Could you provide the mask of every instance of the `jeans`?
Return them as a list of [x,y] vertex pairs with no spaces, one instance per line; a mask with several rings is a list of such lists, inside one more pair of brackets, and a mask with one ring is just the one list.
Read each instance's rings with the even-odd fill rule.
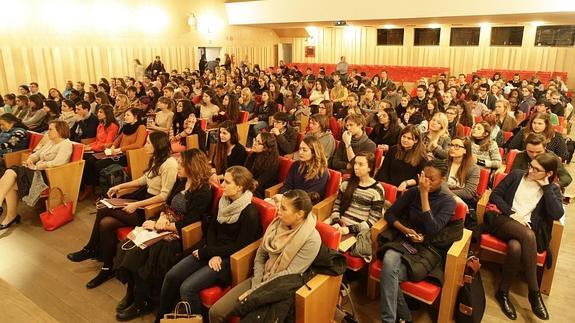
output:
[[192,255],[189,255],[169,270],[164,279],[161,291],[161,301],[158,316],[162,318],[164,314],[172,312],[175,305],[179,299],[186,301],[190,304],[192,312],[198,314],[202,313],[202,304],[199,296],[199,292],[204,289],[212,286],[221,281],[223,276],[230,276],[230,263],[229,258],[222,258],[221,271],[217,272],[212,269],[208,266],[208,260],[199,260]]
[[396,323],[396,316],[407,321],[412,321],[411,313],[408,307],[403,294],[399,288],[400,283],[407,280],[407,271],[406,266],[402,263],[401,258],[402,254],[394,250],[388,249],[383,258],[383,265],[380,278],[380,288],[382,316],[381,314],[382,322],[389,323]]

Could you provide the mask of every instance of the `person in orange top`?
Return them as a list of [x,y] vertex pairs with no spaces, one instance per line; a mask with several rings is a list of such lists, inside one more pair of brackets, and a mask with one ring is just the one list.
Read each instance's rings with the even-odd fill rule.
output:
[[111,140],[104,144],[104,148],[109,147],[115,156],[101,159],[95,158],[85,158],[86,162],[83,175],[84,192],[80,195],[79,200],[85,199],[92,195],[95,187],[98,183],[100,171],[113,164],[118,164],[122,166],[127,166],[127,159],[124,153],[129,150],[140,148],[144,146],[146,140],[147,134],[144,118],[144,112],[139,109],[131,109],[125,112],[124,120],[124,124],[121,129],[119,134],[114,141],[110,144]]
[[118,132],[119,127],[117,122],[114,116],[113,109],[112,105],[101,105],[97,112],[97,116],[99,124],[96,130],[96,134],[95,141],[85,145],[85,150],[90,150],[94,152],[99,152],[104,151],[106,145],[111,145]]

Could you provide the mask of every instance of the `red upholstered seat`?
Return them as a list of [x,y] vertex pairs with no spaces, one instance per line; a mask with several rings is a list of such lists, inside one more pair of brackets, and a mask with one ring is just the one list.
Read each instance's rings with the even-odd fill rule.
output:
[[326,187],[325,191],[324,198],[327,197],[337,194],[339,187],[341,179],[341,173],[338,171],[330,169],[328,169],[329,174],[329,178]]
[[122,227],[117,229],[116,231],[116,235],[118,240],[121,241],[125,240],[127,236],[134,228],[129,226],[125,226],[127,227]]
[[507,174],[508,173],[502,173],[498,172],[497,174],[496,172],[493,183],[493,188],[495,188]]
[[28,148],[33,149],[37,146],[44,136],[43,134],[31,131],[28,132],[29,140]]
[[358,271],[362,269],[365,266],[366,262],[362,259],[364,258],[353,256],[349,253],[351,252],[345,252],[344,255],[346,259],[347,267],[349,269],[353,271]]
[[78,161],[83,159],[84,150],[84,146],[83,144],[75,143],[73,145],[73,151],[70,160],[71,162]]
[[286,178],[293,163],[292,159],[286,157],[280,156],[279,159],[280,163],[279,164],[279,171],[278,178],[280,182],[284,182]]
[[[425,281],[413,282],[407,281],[400,284],[400,287],[403,292],[428,304],[433,304],[441,292],[441,287]],[[369,275],[379,281],[381,276],[382,262],[381,260],[374,260],[369,268]]]
[[[481,240],[480,244],[482,249],[485,249],[502,254],[507,254],[507,243],[489,234],[481,234]],[[546,251],[537,254],[537,266],[543,266],[545,262],[546,256]]]
[[490,176],[490,172],[488,169],[482,168],[480,170],[479,182],[477,188],[477,196],[481,197],[486,190],[487,190]]
[[240,111],[240,123],[243,123],[248,122],[249,116],[249,112],[245,111]]
[[221,287],[216,285],[202,290],[199,293],[202,304],[207,308],[209,308],[222,297],[231,289],[231,286],[224,288]]
[[316,222],[316,228],[320,235],[323,244],[327,247],[333,250],[337,250],[340,242],[341,236],[339,231],[329,225],[322,222]]
[[514,149],[512,150],[510,150],[507,154],[506,166],[505,173],[509,173],[510,172],[515,158],[516,158],[517,154],[521,152],[521,151]]

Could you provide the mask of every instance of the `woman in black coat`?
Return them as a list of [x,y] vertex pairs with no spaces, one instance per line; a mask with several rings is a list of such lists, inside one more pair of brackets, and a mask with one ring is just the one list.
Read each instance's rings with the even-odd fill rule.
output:
[[[142,225],[145,229],[152,230],[159,232],[168,231],[172,233],[162,240],[143,250],[137,247],[124,251],[124,247],[119,251],[115,261],[117,277],[127,285],[126,295],[117,306],[117,320],[124,320],[132,319],[141,315],[149,308],[153,290],[160,290],[166,272],[176,264],[182,251],[181,235],[183,227],[198,221],[207,222],[209,217],[212,203],[212,190],[209,183],[209,178],[211,174],[211,167],[205,154],[197,148],[181,152],[178,170],[178,178],[169,195],[164,209],[156,218],[145,221]],[[127,240],[124,244],[130,244]]]
[[540,319],[547,320],[549,316],[540,294],[537,276],[537,252],[547,251],[547,259],[552,256],[549,250],[549,245],[553,220],[559,220],[564,214],[564,209],[562,203],[562,196],[558,185],[553,182],[560,161],[552,153],[543,153],[532,160],[527,173],[522,170],[514,170],[503,179],[493,190],[490,196],[490,202],[498,208],[501,214],[491,220],[486,216],[486,221],[489,225],[491,233],[496,237],[507,242],[508,248],[505,263],[503,267],[503,275],[496,298],[505,315],[513,320],[517,318],[515,309],[508,296],[509,287],[520,269],[524,270],[529,289],[528,298],[534,313]]

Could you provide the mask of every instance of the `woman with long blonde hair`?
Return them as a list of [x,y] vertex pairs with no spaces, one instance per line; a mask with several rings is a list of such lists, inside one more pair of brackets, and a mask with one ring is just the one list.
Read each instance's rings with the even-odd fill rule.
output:
[[293,189],[301,189],[307,192],[314,203],[319,202],[324,195],[327,182],[329,178],[328,166],[323,147],[318,139],[314,136],[306,136],[301,143],[299,149],[299,160],[294,162],[290,169],[280,193],[283,193]]
[[446,115],[441,112],[436,112],[433,116],[429,122],[428,131],[423,137],[423,142],[426,147],[428,155],[431,158],[446,159],[448,156],[448,152],[447,152],[450,139],[448,132],[448,120]]

